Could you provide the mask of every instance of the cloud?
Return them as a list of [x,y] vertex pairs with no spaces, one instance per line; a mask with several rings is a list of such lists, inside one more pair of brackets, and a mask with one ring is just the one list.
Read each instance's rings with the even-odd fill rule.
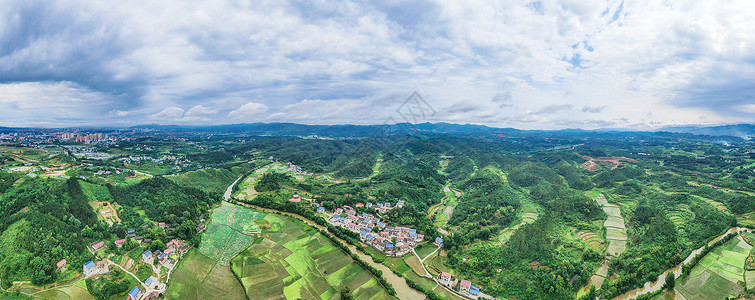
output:
[[172,106],[174,107],[168,107],[155,114],[151,115],[150,119],[154,121],[169,121],[167,122],[177,121],[183,116],[184,110],[178,107]]
[[[608,124],[650,124],[656,126],[705,122],[712,124],[751,121],[754,113],[744,108],[754,103],[755,49],[755,7],[750,0],[672,2],[645,0],[526,1],[521,3],[487,0],[459,2],[422,0],[410,4],[393,1],[274,1],[251,5],[229,1],[198,2],[137,0],[114,5],[84,0],[65,0],[57,2],[8,0],[0,8],[0,114],[4,124],[129,125],[150,122],[210,124],[245,121],[272,112],[263,119],[318,123],[381,122],[392,115],[393,98],[404,98],[416,90],[435,107],[447,107],[435,119],[526,128],[557,128],[571,123],[591,128]],[[596,122],[579,123],[588,117]],[[615,121],[626,116],[628,122]]]
[[582,108],[582,112],[595,113],[599,113],[608,107],[606,105],[595,107],[594,107],[587,105]]
[[216,114],[218,113],[218,109],[211,109],[202,105],[196,105],[188,110],[185,114],[185,117],[204,117]]
[[543,107],[531,113],[531,114],[536,115],[541,115],[554,114],[564,110],[569,110],[573,107],[572,106],[571,104],[565,104],[559,105],[555,104],[551,104]]
[[269,108],[265,104],[253,102],[248,102],[237,109],[232,111],[227,115],[229,119],[239,121],[249,121],[251,117],[253,117],[267,112]]

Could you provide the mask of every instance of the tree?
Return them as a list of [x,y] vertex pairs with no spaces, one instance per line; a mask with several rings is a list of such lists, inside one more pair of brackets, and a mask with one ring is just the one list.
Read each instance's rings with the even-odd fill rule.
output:
[[349,300],[353,299],[352,296],[350,288],[347,286],[345,286],[341,288],[339,293],[340,293],[341,300]]
[[670,290],[674,288],[675,284],[675,276],[673,272],[669,272],[666,276],[665,281],[663,288],[663,289]]

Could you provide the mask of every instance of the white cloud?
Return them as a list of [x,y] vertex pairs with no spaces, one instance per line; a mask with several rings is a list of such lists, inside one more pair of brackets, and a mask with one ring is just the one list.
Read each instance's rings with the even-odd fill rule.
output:
[[[734,113],[732,108],[750,104],[736,96],[755,93],[747,81],[755,70],[755,2],[749,0],[715,1],[674,0],[670,1],[573,0],[541,1],[539,6],[512,0],[430,1],[401,2],[261,1],[253,5],[228,1],[196,2],[139,0],[114,5],[93,1],[65,0],[51,3],[7,0],[0,9],[0,42],[5,49],[0,56],[0,115],[6,123],[47,122],[54,124],[106,124],[113,121],[134,124],[148,122],[212,124],[253,120],[270,111],[274,113],[264,120],[321,123],[379,123],[395,109],[394,98],[399,102],[416,90],[439,111],[435,120],[530,128],[622,126],[643,123],[655,126],[701,122],[736,122],[752,120],[754,112],[744,108]],[[729,89],[731,80],[739,80],[740,94],[724,99],[707,99]],[[532,114],[551,106],[550,113]],[[699,84],[716,80],[716,85]],[[690,99],[703,94],[706,99]]]
[[185,115],[187,117],[203,117],[211,115],[217,114],[218,110],[216,109],[211,109],[202,105],[196,105],[188,110]]
[[237,109],[232,111],[228,115],[228,119],[236,121],[252,121],[252,117],[262,114],[266,113],[269,109],[267,105],[260,103],[252,102],[248,102]]
[[168,107],[157,113],[151,115],[150,119],[154,121],[166,121],[171,122],[178,121],[184,115],[184,110],[178,107],[172,106],[174,107]]

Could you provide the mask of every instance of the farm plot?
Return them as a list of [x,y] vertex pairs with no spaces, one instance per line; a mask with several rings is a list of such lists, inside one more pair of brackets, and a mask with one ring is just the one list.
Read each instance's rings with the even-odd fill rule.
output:
[[254,237],[246,235],[234,230],[228,226],[211,223],[207,228],[206,233],[198,250],[203,254],[225,264],[229,264],[231,259],[254,242]]
[[688,278],[677,284],[676,291],[688,299],[723,299],[729,296],[736,296],[744,292],[743,282],[745,278],[744,262],[753,247],[746,243],[740,235],[725,244],[714,249],[701,260],[700,263],[693,268]]
[[341,288],[348,286],[354,299],[391,299],[388,294],[372,275],[355,262],[345,253],[331,243],[329,239],[298,220],[278,215],[266,215],[264,219],[269,225],[262,229],[263,240],[249,247],[231,261],[231,269],[241,281],[249,297],[255,299],[278,299],[282,298],[293,299],[301,298],[310,299],[337,299]]
[[576,236],[586,243],[591,247],[596,250],[601,250],[604,244],[604,241],[600,235],[596,233],[589,231],[577,231]]
[[244,291],[241,285],[231,272],[229,267],[220,264],[215,260],[200,253],[199,251],[192,249],[185,256],[173,272],[165,295],[167,299],[240,299],[244,298]]
[[191,250],[181,261],[172,275],[166,295],[166,299],[206,299],[210,298],[227,299],[237,299],[244,298],[245,292],[241,284],[231,271],[230,266],[231,260],[244,250],[254,243],[255,237],[254,232],[258,233],[261,231],[256,222],[265,215],[239,206],[224,203],[220,207],[216,208],[211,215],[211,221],[207,227],[198,250]]

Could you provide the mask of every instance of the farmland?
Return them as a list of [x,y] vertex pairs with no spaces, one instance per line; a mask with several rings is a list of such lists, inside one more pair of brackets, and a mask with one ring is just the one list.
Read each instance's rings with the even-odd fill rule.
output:
[[[744,241],[741,236],[737,237],[714,249],[708,254],[693,268],[688,278],[676,285],[675,291],[688,299],[723,299],[729,296],[735,296],[744,292],[744,288],[740,283],[745,283],[745,273],[744,266],[745,260],[753,247]],[[748,282],[748,286],[753,284]]]
[[239,277],[249,296],[255,299],[285,298],[328,299],[338,298],[341,288],[348,287],[355,299],[387,299],[391,298],[374,277],[328,240],[314,229],[295,219],[269,214],[262,220],[266,225],[261,234],[265,238],[248,248],[231,261],[232,271]]
[[230,270],[230,260],[254,242],[256,234],[260,232],[255,222],[265,216],[247,209],[229,204],[224,203],[214,210],[211,219],[198,250],[192,249],[181,261],[174,273],[165,297],[173,299],[205,299],[209,297],[216,297],[220,299],[234,299],[243,298],[244,291],[241,285]]

